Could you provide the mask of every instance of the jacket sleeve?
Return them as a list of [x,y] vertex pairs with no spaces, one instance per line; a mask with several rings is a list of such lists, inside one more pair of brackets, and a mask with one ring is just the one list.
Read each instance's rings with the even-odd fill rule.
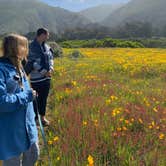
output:
[[50,49],[50,54],[51,52],[50,57],[50,69],[53,70],[54,70],[54,62],[53,51],[51,47]]
[[29,102],[33,101],[33,97],[32,90],[22,91],[18,93],[12,94],[7,93],[7,90],[5,81],[5,77],[2,71],[0,69],[0,113],[5,112],[12,112],[16,111],[21,110],[26,107]]
[[[40,53],[37,53],[37,48],[32,45],[34,44],[30,45],[29,50],[29,52],[27,64],[26,64],[24,69],[27,75],[35,68],[34,65],[36,61],[36,59],[37,59],[41,56],[37,55]],[[43,75],[45,75],[47,72],[46,68],[44,67],[46,66],[40,66],[42,65],[38,64],[40,67],[40,69],[38,69],[38,73],[39,72]]]

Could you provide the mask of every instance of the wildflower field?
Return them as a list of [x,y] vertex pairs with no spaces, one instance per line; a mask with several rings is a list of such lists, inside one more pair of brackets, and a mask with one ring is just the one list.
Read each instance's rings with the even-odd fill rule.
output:
[[[103,48],[93,49],[85,48],[79,50],[84,56],[80,58],[72,58],[68,55],[74,50],[70,49],[64,49],[64,57],[55,59],[55,70],[52,81],[52,85],[48,103],[48,115],[51,122],[51,126],[45,129],[47,137],[49,151],[53,166],[166,166],[166,49],[137,49]],[[48,165],[48,159],[46,151],[42,146],[40,159],[37,165]]]

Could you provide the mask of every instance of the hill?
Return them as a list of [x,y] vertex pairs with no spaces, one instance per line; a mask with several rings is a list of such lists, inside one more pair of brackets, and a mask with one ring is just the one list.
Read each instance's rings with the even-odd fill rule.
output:
[[166,1],[164,0],[131,0],[131,1],[108,16],[103,22],[104,25],[112,27],[117,27],[115,26],[121,25],[127,22],[139,21],[143,22],[147,22],[151,23],[154,27],[158,27],[159,28],[165,26],[166,18],[166,9],[165,11]]
[[0,0],[0,26],[1,26],[0,30],[0,34],[2,34],[12,32],[25,33],[29,32],[36,31],[36,29],[43,26],[48,28],[51,32],[57,33],[64,30],[68,28],[76,28],[84,26],[90,23],[90,21],[86,18],[75,13],[58,7],[51,7],[44,3],[39,0]]
[[122,4],[113,4],[115,5],[109,4],[102,4],[104,5],[100,5],[95,7],[89,8],[85,10],[83,10],[80,12],[79,13],[89,19],[93,22],[100,22],[102,21],[116,10],[124,5]]

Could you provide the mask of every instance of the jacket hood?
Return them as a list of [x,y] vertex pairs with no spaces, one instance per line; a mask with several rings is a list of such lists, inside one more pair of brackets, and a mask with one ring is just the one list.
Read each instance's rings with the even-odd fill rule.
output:
[[0,59],[0,68],[2,65],[7,66],[13,68],[15,68],[12,63],[8,58],[2,57]]

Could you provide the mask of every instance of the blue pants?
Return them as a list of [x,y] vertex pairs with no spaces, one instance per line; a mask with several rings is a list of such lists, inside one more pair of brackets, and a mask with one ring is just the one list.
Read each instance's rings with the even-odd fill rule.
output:
[[38,143],[34,143],[28,150],[21,155],[17,157],[12,158],[8,160],[4,160],[2,164],[2,166],[34,166],[36,161],[38,160],[39,154],[39,148]]

